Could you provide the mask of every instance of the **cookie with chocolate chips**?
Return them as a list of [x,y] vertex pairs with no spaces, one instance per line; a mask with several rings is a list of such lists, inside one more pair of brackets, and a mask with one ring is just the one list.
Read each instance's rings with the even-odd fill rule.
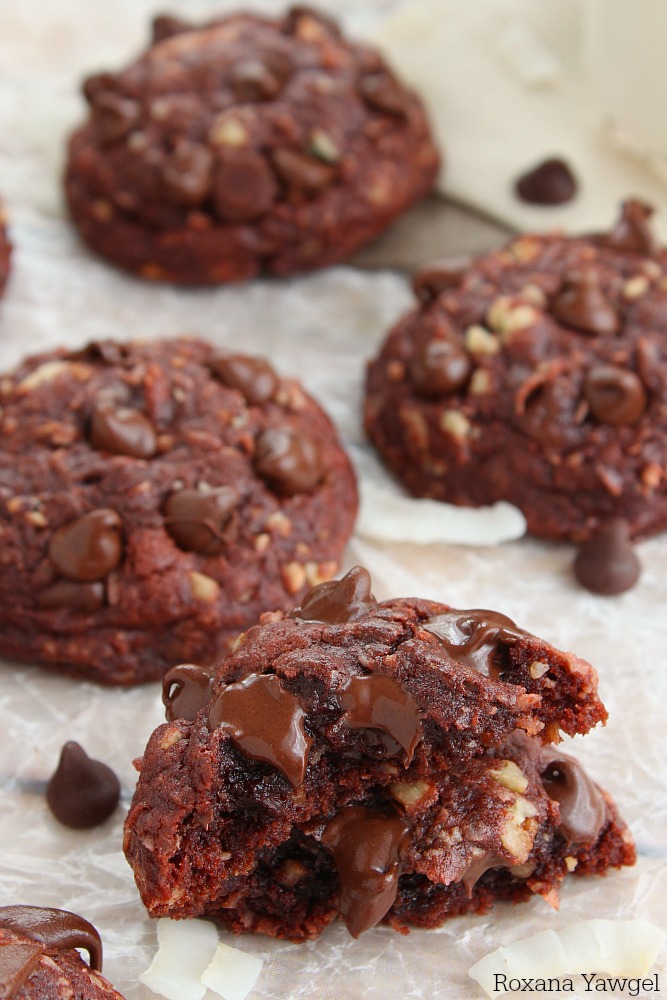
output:
[[[102,963],[102,947],[99,933],[88,921],[73,913],[59,909],[20,905],[0,906],[0,996],[9,1000],[62,1000],[124,1000],[121,996],[101,973]],[[87,962],[80,954],[81,949],[86,952]]]
[[667,318],[667,250],[656,247],[650,227],[651,208],[638,201],[627,201],[612,232],[571,238],[555,235],[525,235],[476,260],[428,265],[415,274],[414,288],[420,304],[397,324],[368,368],[365,419],[367,432],[386,463],[413,494],[473,507],[506,500],[523,510],[533,535],[584,542],[600,525],[621,517],[635,540],[667,529],[667,351],[663,332]]
[[398,80],[377,51],[346,40],[333,20],[304,7],[295,7],[279,20],[239,13],[198,27],[165,16],[155,19],[153,40],[147,51],[127,69],[88,78],[83,88],[90,110],[88,121],[71,137],[65,189],[73,221],[89,246],[119,266],[148,279],[187,284],[212,284],[248,279],[260,273],[280,275],[317,268],[347,259],[355,250],[381,233],[401,212],[433,187],[439,162],[421,101]]
[[179,340],[135,343],[99,342],[73,354],[62,351],[31,358],[0,382],[0,528],[4,542],[0,572],[0,654],[110,684],[132,684],[159,678],[169,668],[184,661],[213,663],[265,610],[286,609],[297,603],[309,586],[332,577],[355,518],[357,499],[353,471],[327,416],[294,380],[282,378],[264,360],[221,351],[197,340]]
[[187,664],[164,677],[167,720],[151,737],[139,768],[139,781],[125,827],[125,849],[143,901],[152,916],[211,916],[234,932],[257,932],[298,941],[313,938],[338,917],[355,937],[381,922],[398,929],[436,926],[450,916],[487,910],[495,900],[522,901],[540,894],[555,906],[564,876],[598,873],[635,862],[631,838],[610,797],[587,776],[577,761],[557,749],[560,733],[584,733],[606,717],[593,667],[572,654],[561,652],[496,611],[455,609],[423,599],[374,600],[367,571],[357,567],[341,580],[316,585],[292,612],[267,615],[240,639],[233,653],[212,672]]
[[6,223],[6,218],[2,202],[0,202],[0,295],[2,295],[8,278],[10,267],[11,246],[7,232]]

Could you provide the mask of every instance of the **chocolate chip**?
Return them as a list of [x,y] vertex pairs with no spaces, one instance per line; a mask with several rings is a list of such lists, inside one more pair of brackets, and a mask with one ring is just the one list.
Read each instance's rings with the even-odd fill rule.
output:
[[64,576],[75,581],[93,581],[102,579],[118,566],[122,557],[121,528],[121,519],[115,511],[107,509],[98,509],[90,512],[58,529],[53,535],[49,547],[49,558],[56,570]]
[[584,395],[589,405],[593,417],[601,422],[615,426],[630,425],[639,421],[646,409],[647,397],[642,381],[634,371],[611,365],[600,365],[590,370],[585,377],[584,386]]
[[516,181],[515,190],[520,199],[529,203],[543,205],[557,205],[565,203],[573,199],[577,190],[577,181],[565,160],[557,158],[548,158],[525,173]]
[[610,596],[622,593],[632,588],[638,580],[641,570],[641,565],[633,549],[627,522],[616,518],[601,524],[581,547],[574,562],[574,573],[579,583],[588,590],[597,594]]
[[275,98],[283,88],[286,77],[265,61],[258,58],[247,58],[235,63],[230,72],[229,83],[236,99],[240,102],[259,102]]
[[242,681],[227,685],[216,697],[209,710],[209,729],[213,731],[220,728],[228,732],[233,743],[250,759],[266,763],[280,770],[294,787],[299,787],[304,779],[312,738],[306,734],[304,725],[305,713],[296,697],[283,688],[277,675],[259,675],[251,674]]
[[290,188],[298,192],[311,196],[319,195],[331,185],[336,175],[336,168],[325,163],[320,158],[314,158],[293,150],[285,149],[276,149],[272,155],[272,161],[279,178]]
[[102,967],[102,946],[99,934],[93,925],[83,918],[71,912],[59,909],[20,905],[0,906],[0,926],[39,943],[51,951],[67,951],[78,947],[88,952],[90,969],[100,971]]
[[113,92],[118,85],[118,80],[116,76],[107,72],[92,75],[85,79],[82,86],[82,91],[87,101],[91,104],[96,96],[101,93],[107,91]]
[[590,271],[575,275],[566,280],[564,288],[552,301],[550,307],[551,315],[564,324],[585,333],[593,335],[609,335],[617,333],[620,326],[619,317],[614,307],[608,300],[600,287],[597,275]]
[[175,204],[193,207],[202,204],[211,194],[213,171],[213,155],[209,149],[198,143],[182,140],[164,161],[161,168],[163,183],[166,197]]
[[460,346],[450,341],[439,339],[432,339],[421,345],[412,358],[409,367],[410,379],[418,395],[428,398],[453,393],[464,386],[468,380],[472,370],[472,362],[465,350]]
[[209,364],[216,376],[226,385],[239,391],[250,405],[255,405],[265,403],[272,399],[279,385],[278,377],[270,365],[262,359],[249,357],[242,355],[229,354],[216,356],[212,358]]
[[184,32],[189,30],[193,27],[188,23],[178,18],[168,15],[159,15],[153,18],[151,26],[151,36],[154,43]]
[[183,664],[170,668],[163,678],[162,691],[162,700],[166,710],[166,717],[169,722],[178,719],[193,720],[201,708],[208,703],[214,678],[214,674],[201,666],[189,664]]
[[108,91],[98,91],[92,98],[93,121],[96,134],[99,141],[102,145],[111,144],[124,138],[127,134],[140,120],[140,107],[137,102]]
[[402,861],[409,847],[410,825],[404,817],[387,816],[378,811],[361,806],[349,806],[340,810],[326,825],[320,842],[331,852],[340,882],[338,906],[349,933],[356,938],[364,931],[378,924],[392,906],[396,898]]
[[79,583],[68,580],[58,580],[38,593],[36,599],[37,606],[44,610],[59,610],[63,609],[86,614],[90,614],[100,609],[104,604],[104,586],[101,582]]
[[388,735],[406,753],[406,766],[412,758],[415,749],[421,738],[421,718],[419,708],[411,694],[398,680],[390,676],[379,674],[371,674],[366,676],[352,677],[340,693],[341,706],[344,710],[343,721],[347,727],[355,729],[377,729]]
[[116,810],[120,796],[120,783],[114,772],[104,763],[90,758],[77,742],[68,742],[63,746],[58,767],[47,784],[46,801],[52,813],[63,825],[76,829],[87,829],[101,824]]
[[427,620],[424,624],[424,628],[436,636],[453,659],[497,680],[499,673],[495,663],[495,658],[501,644],[512,645],[527,635],[510,618],[498,612],[481,609],[463,610],[452,609]]
[[240,498],[238,493],[233,487],[224,486],[205,491],[192,489],[184,489],[173,493],[167,498],[163,509],[166,529],[173,539],[182,549],[210,556],[217,555],[223,551],[226,543],[224,530],[233,512],[237,508]]
[[341,579],[319,584],[306,593],[300,606],[290,611],[290,617],[295,619],[333,624],[341,624],[356,620],[367,614],[379,605],[371,593],[371,582],[368,570],[356,565]]
[[261,433],[257,439],[254,463],[257,473],[264,478],[277,493],[288,496],[311,491],[321,481],[324,472],[320,460],[318,447],[314,440],[305,434],[296,432],[287,428],[271,428]]
[[365,102],[374,109],[395,116],[403,118],[407,117],[411,99],[410,93],[389,73],[385,71],[380,71],[364,75],[359,82],[359,91]]
[[92,413],[89,434],[92,445],[99,450],[146,460],[155,454],[156,446],[156,435],[152,424],[142,412],[131,408],[116,406],[112,403],[105,401],[97,403]]
[[[567,755],[554,755],[541,772],[542,781],[547,795],[559,803],[560,817],[558,831],[564,838],[568,845],[576,844],[595,843],[607,817],[607,809],[605,800],[601,791],[588,776],[576,760]],[[552,756],[547,751],[543,756]]]
[[655,238],[649,224],[649,220],[654,211],[653,207],[637,199],[630,199],[623,202],[620,219],[610,233],[602,238],[604,244],[622,252],[633,252],[645,254],[651,254],[655,252],[656,248]]
[[250,150],[230,150],[220,155],[215,168],[213,187],[213,199],[217,214],[223,220],[233,222],[242,222],[254,219],[266,212],[271,206],[277,195],[277,185],[271,169],[263,156]]
[[288,34],[294,34],[298,32],[299,24],[303,19],[306,19],[314,21],[326,29],[328,33],[335,37],[340,37],[340,29],[338,23],[332,18],[306,5],[297,5],[290,8],[284,20],[284,31]]
[[412,287],[415,294],[422,302],[427,303],[435,299],[445,290],[458,286],[471,262],[471,257],[459,257],[438,261],[432,261],[423,265],[413,274]]

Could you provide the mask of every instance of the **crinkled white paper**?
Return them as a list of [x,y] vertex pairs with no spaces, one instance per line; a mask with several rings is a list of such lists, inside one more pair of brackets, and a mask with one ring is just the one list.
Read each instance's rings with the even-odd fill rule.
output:
[[[346,553],[346,567],[360,561],[372,572],[377,598],[413,594],[446,601],[457,607],[494,607],[555,643],[589,658],[600,670],[601,691],[612,716],[608,728],[576,742],[579,755],[618,800],[636,836],[641,858],[637,868],[600,879],[569,879],[558,914],[539,898],[521,907],[500,907],[489,917],[460,919],[437,931],[398,935],[381,927],[353,941],[341,925],[329,928],[318,941],[298,946],[257,937],[243,939],[242,948],[265,959],[253,1000],[404,1000],[467,1000],[481,995],[466,970],[484,954],[515,939],[591,917],[644,918],[664,927],[667,922],[667,726],[667,628],[665,610],[666,536],[640,546],[644,575],[635,590],[612,600],[579,591],[571,576],[572,547],[525,539],[490,548],[380,544],[355,538]],[[189,333],[268,355],[282,373],[297,374],[330,411],[349,447],[365,450],[359,414],[365,361],[375,352],[385,332],[411,301],[407,280],[387,272],[372,275],[342,267],[299,279],[209,290],[185,290],[148,285],[121,274],[88,254],[63,216],[58,183],[65,131],[83,110],[76,91],[82,73],[121,64],[143,44],[149,12],[158,6],[145,0],[115,0],[110,5],[73,0],[18,2],[2,0],[0,43],[0,188],[7,203],[15,246],[12,276],[0,309],[0,368],[12,366],[23,354],[63,344],[74,348],[96,337],[152,337]],[[129,1000],[155,1000],[137,980],[156,952],[156,925],[145,914],[121,850],[122,822],[136,778],[131,761],[141,753],[150,732],[163,718],[158,686],[116,691],[52,676],[34,667],[7,664],[0,667],[0,905],[18,902],[74,909],[98,925],[105,945],[105,972]],[[123,784],[122,808],[102,827],[86,832],[69,831],[50,817],[43,795],[44,783],[56,765],[61,745],[72,738],[116,770]],[[349,15],[349,23],[364,31],[388,3],[332,1],[321,6]],[[233,5],[174,1],[166,5],[173,13],[194,16]],[[264,2],[255,6],[276,11],[279,4]],[[664,957],[655,968],[664,974]]]

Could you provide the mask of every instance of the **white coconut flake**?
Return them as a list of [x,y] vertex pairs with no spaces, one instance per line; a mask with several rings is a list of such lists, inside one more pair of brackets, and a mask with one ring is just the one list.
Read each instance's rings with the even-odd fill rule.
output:
[[214,924],[203,920],[188,920],[176,921],[168,919],[160,919],[157,926],[158,950],[149,968],[138,979],[152,991],[170,1000],[203,1000],[207,987],[202,981],[203,975],[213,960],[218,944],[218,934]]
[[213,958],[201,977],[202,984],[219,995],[225,1000],[244,1000],[253,988],[260,974],[263,964],[263,960],[257,956],[231,947],[220,941]]
[[537,36],[524,20],[512,19],[503,25],[496,34],[496,47],[515,76],[520,82],[529,87],[552,87],[558,80],[560,69],[558,61],[554,55]]
[[584,973],[608,974],[613,976],[638,977],[645,975],[652,966],[667,935],[664,931],[644,920],[615,920],[593,919],[573,924],[558,931],[548,930],[501,948],[487,955],[469,969],[469,974],[485,991],[489,997],[495,998],[505,993],[506,989],[495,989],[501,975],[509,979],[544,979]]
[[438,501],[397,495],[371,483],[362,483],[360,512],[356,527],[358,535],[374,540],[423,544],[444,543],[475,546],[495,545],[520,538],[526,533],[526,521],[520,510],[509,503],[499,502],[491,506],[476,508],[459,507]]

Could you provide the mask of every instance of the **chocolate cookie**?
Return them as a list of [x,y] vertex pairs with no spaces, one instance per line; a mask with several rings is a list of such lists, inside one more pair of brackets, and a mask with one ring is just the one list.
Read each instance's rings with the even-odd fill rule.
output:
[[140,765],[140,777],[125,828],[125,849],[143,900],[151,916],[211,916],[235,932],[252,931],[295,940],[312,938],[339,915],[354,936],[382,921],[401,931],[409,925],[431,927],[460,912],[483,912],[497,899],[520,901],[539,893],[555,904],[564,875],[596,873],[635,861],[633,843],[611,800],[586,775],[578,763],[554,747],[560,732],[584,732],[607,715],[596,693],[597,674],[589,664],[529,634],[501,614],[480,610],[462,611],[421,599],[374,601],[367,572],[357,567],[342,580],[316,586],[290,614],[269,615],[242,637],[232,655],[220,663],[212,684],[191,665],[164,679],[168,722],[154,731]]
[[4,545],[0,571],[0,652],[6,657],[28,660],[105,683],[131,684],[158,678],[169,667],[184,660],[212,662],[265,610],[291,607],[310,585],[332,576],[352,527],[357,503],[354,475],[327,416],[294,380],[280,378],[264,360],[216,351],[206,343],[187,339],[127,344],[100,341],[76,353],[57,352],[27,359],[13,374],[1,380],[0,521]]
[[348,258],[358,247],[378,236],[394,218],[433,187],[439,163],[421,102],[400,83],[376,51],[344,40],[335,22],[305,7],[296,7],[278,21],[239,13],[197,28],[166,16],[155,20],[153,41],[145,54],[123,71],[90,77],[83,86],[91,117],[72,137],[65,186],[71,214],[85,241],[104,257],[144,278],[190,284],[210,284],[247,279],[261,272],[280,275],[317,268]]
[[413,279],[419,305],[396,325],[368,370],[365,418],[368,434],[390,468],[413,494],[473,506],[506,499],[524,511],[532,534],[585,541],[598,525],[614,517],[627,520],[632,538],[645,537],[667,528],[667,355],[663,330],[667,319],[667,250],[655,246],[649,225],[650,208],[637,201],[628,201],[611,233],[569,238],[556,235],[520,236],[498,251],[470,261],[424,267]]
[[10,265],[11,245],[7,234],[6,223],[6,218],[2,203],[0,201],[0,296],[3,293],[9,273]]
[[[101,974],[102,962],[102,946],[98,932],[90,923],[81,917],[64,910],[18,905],[0,907],[0,997],[10,1000],[91,1000],[124,1000],[121,996]],[[77,948],[87,951],[88,964],[82,959]]]

